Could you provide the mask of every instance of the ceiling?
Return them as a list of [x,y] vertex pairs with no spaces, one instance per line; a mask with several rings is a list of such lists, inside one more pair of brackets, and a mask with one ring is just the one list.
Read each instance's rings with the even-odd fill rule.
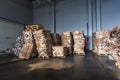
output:
[[[62,1],[64,0],[55,0],[57,2]],[[28,0],[31,2],[32,2],[37,0]],[[39,0],[42,1],[51,1],[49,0]]]
[[36,0],[28,0],[32,2]]

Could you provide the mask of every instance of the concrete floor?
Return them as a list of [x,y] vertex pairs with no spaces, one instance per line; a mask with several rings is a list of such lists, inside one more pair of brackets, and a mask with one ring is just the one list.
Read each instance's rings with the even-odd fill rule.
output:
[[17,57],[12,53],[0,53],[0,65],[6,63],[6,64],[12,62],[14,62],[19,60],[21,60],[17,58],[19,57]]
[[120,70],[118,69],[114,66],[112,61],[110,61],[105,57],[100,57],[89,54],[85,55],[87,56],[72,56],[65,58],[67,59],[56,58],[52,58],[48,60],[37,59],[33,59],[28,61],[20,61],[13,63],[9,63],[0,65],[0,80],[120,80]]

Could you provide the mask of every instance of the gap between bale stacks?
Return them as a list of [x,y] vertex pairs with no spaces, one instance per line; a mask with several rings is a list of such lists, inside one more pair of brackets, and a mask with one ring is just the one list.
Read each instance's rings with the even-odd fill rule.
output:
[[62,46],[64,46],[68,48],[69,50],[68,52],[70,56],[71,55],[73,54],[73,36],[71,32],[62,32],[61,34]]

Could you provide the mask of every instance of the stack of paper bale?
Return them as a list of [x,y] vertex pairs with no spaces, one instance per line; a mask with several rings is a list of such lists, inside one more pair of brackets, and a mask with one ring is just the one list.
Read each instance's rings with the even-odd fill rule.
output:
[[57,33],[53,33],[51,34],[52,38],[52,42],[53,46],[60,46],[61,44],[61,36]]
[[68,48],[69,49],[69,53],[70,55],[73,54],[73,37],[71,32],[62,32],[61,36],[62,46],[64,46]]
[[85,49],[85,44],[84,31],[77,31],[73,32],[74,46],[74,53],[80,55],[80,54],[84,55],[85,54],[84,47]]
[[25,59],[29,59],[33,57],[37,56],[37,54],[35,42],[33,34],[33,32],[44,28],[43,27],[42,25],[28,25],[24,28],[26,28],[24,32],[23,30],[23,35],[25,44],[23,46],[20,53],[19,58]]
[[64,57],[68,56],[69,52],[68,54],[69,51],[67,47],[61,46],[54,46],[53,49],[53,57],[57,57],[66,58]]
[[24,42],[23,36],[19,36],[18,38],[17,36],[17,39],[15,43],[15,45],[14,43],[12,47],[12,51],[16,56],[20,56],[19,55],[23,46]]
[[120,26],[118,26],[114,28],[113,29],[111,32],[111,37],[113,40],[113,46],[116,47],[120,47]]
[[108,51],[109,51],[111,47],[110,44],[110,31],[108,30],[101,30],[103,31],[99,31],[95,32],[93,36],[94,36],[93,40],[95,41],[93,41],[94,47],[94,52],[98,55],[102,55],[107,56],[108,55]]
[[32,31],[23,31],[23,35],[25,43],[23,46],[21,51],[19,55],[19,58],[24,59],[30,59],[32,57],[33,53],[34,45],[33,40],[34,42],[33,38]]
[[114,60],[115,61],[115,65],[119,68],[120,68],[120,26],[117,26],[114,28],[113,29],[111,32],[111,47],[112,47],[109,51],[109,58]]
[[42,30],[35,31],[33,32],[35,40],[38,53],[38,57],[46,58],[50,58],[48,57],[52,56],[52,40],[50,31],[48,30],[40,29]]
[[39,30],[44,29],[43,25],[27,25],[25,30],[28,31],[35,31]]

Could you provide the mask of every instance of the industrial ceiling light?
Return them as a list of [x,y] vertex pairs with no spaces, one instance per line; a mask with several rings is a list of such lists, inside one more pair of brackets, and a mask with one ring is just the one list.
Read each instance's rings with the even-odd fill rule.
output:
[[52,4],[52,0],[35,0],[31,2],[33,3],[31,4],[36,5],[48,5],[46,4],[51,5]]
[[34,0],[32,3],[35,4],[39,4],[42,3],[40,2],[44,0]]

